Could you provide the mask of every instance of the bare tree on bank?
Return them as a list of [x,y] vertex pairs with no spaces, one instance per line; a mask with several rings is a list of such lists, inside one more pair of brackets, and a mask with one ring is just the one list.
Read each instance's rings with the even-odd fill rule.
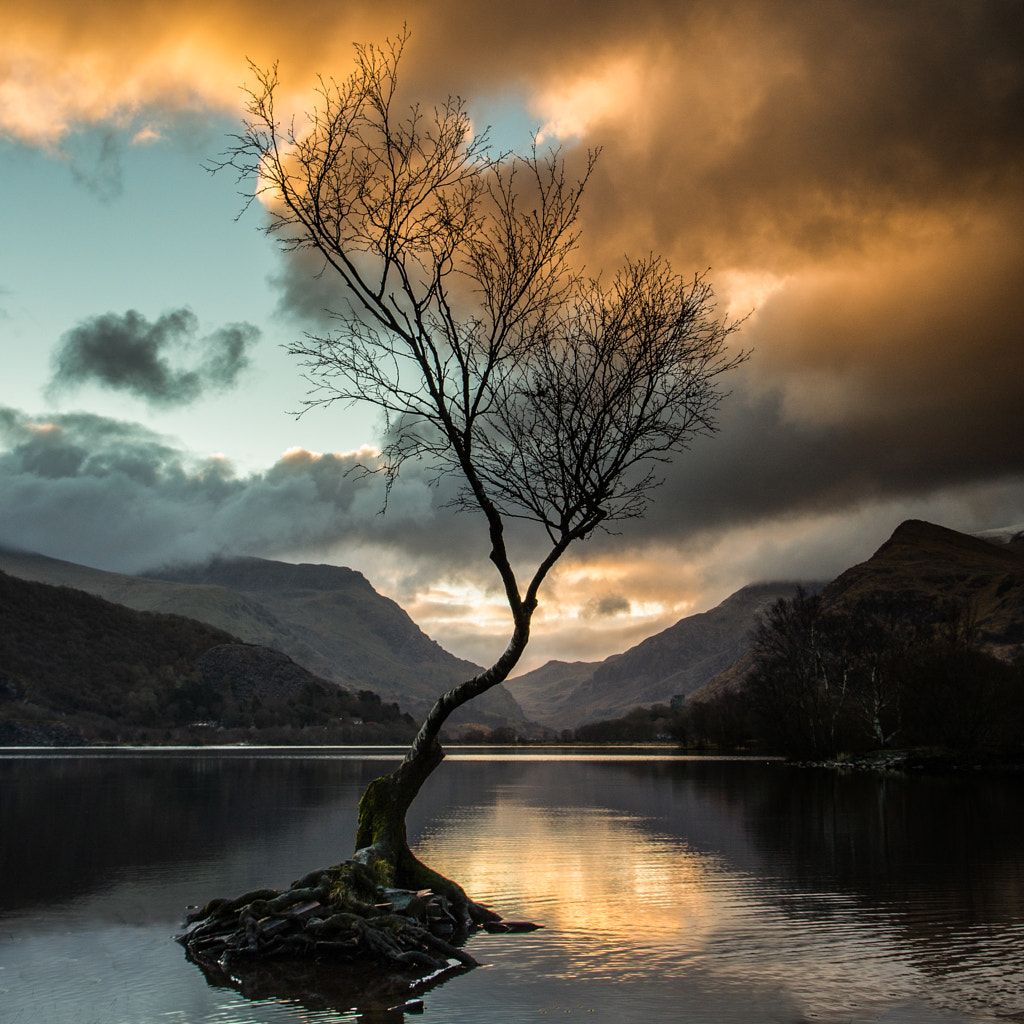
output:
[[[418,459],[462,482],[456,505],[482,515],[513,623],[508,647],[491,667],[438,697],[399,768],[370,784],[360,803],[356,859],[373,865],[388,884],[433,888],[466,903],[461,889],[422,865],[408,849],[405,815],[423,783],[444,757],[438,733],[453,710],[505,680],[526,649],[541,584],[568,547],[610,524],[643,515],[660,465],[686,449],[692,438],[715,430],[713,414],[723,397],[717,380],[745,357],[726,352],[726,341],[737,325],[716,317],[711,287],[701,274],[685,281],[657,256],[628,261],[610,280],[586,276],[573,264],[580,202],[597,154],[589,154],[580,180],[571,180],[559,153],[492,156],[485,133],[475,135],[463,102],[455,97],[430,110],[399,105],[397,72],[406,36],[382,47],[356,46],[355,71],[343,81],[319,79],[316,106],[301,119],[281,120],[276,110],[277,70],[253,67],[256,83],[248,93],[248,118],[219,167],[234,167],[270,213],[268,229],[287,250],[314,250],[340,288],[333,333],[296,342],[289,350],[302,360],[312,386],[307,405],[367,402],[384,412],[388,432],[381,463],[390,488],[406,459]],[[512,519],[541,530],[547,552],[525,572],[513,566],[504,531]]]

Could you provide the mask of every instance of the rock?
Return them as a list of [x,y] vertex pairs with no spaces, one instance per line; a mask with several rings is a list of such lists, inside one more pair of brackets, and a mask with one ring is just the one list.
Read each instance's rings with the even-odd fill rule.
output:
[[413,917],[419,917],[426,912],[427,904],[423,896],[413,891],[388,888],[383,890],[386,901],[382,906],[389,906],[394,912],[403,914]]

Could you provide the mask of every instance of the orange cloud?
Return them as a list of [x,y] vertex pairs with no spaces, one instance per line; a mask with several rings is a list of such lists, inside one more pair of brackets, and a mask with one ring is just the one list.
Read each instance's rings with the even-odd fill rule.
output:
[[102,0],[85,7],[58,0],[38,6],[0,0],[5,33],[0,41],[0,129],[27,142],[52,146],[76,126],[130,119],[153,108],[172,114],[183,111],[241,112],[246,57],[264,66],[279,58],[285,91],[280,110],[304,108],[315,73],[346,74],[353,41],[381,41],[408,24],[413,36],[400,70],[409,98],[430,101],[454,91],[485,107],[489,97],[521,96],[546,136],[606,147],[586,208],[589,265],[617,263],[624,251],[659,250],[683,266],[770,269],[776,275],[859,246],[865,239],[900,230],[902,214],[942,210],[952,196],[1020,189],[1020,112],[1024,75],[1020,20],[1011,0],[963,0],[940,10],[921,0],[864,9],[837,2],[742,0],[606,4],[586,10],[532,0],[483,8],[464,0],[440,0],[427,10],[392,0],[329,7],[300,0],[283,11],[265,0],[133,6]]
[[141,48],[111,46],[108,38],[86,30],[80,35],[54,30],[44,23],[23,24],[0,44],[0,62],[5,72],[0,89],[0,124],[7,133],[29,144],[52,147],[73,129],[103,121],[123,122],[152,106],[172,113],[208,109],[229,110],[236,106],[231,90],[237,86],[238,72],[230,68],[216,45],[205,39],[181,39],[170,25],[135,24],[134,30],[147,41]]
[[297,101],[307,90],[311,73],[345,68],[352,40],[375,40],[401,29],[402,18],[382,11],[377,21],[354,4],[328,12],[320,5],[296,3],[283,18],[281,7],[264,2],[244,5],[235,1],[165,5],[124,3],[108,0],[86,5],[59,2],[24,5],[2,0],[0,14],[6,30],[0,40],[0,129],[31,145],[54,146],[70,131],[103,121],[122,122],[151,107],[169,114],[200,111],[240,114],[243,103],[239,87],[245,75],[247,57],[266,65],[279,58],[300,83],[290,97]]

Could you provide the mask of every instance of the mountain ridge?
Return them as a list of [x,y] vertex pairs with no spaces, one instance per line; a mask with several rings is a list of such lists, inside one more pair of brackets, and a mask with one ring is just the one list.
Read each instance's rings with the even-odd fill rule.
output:
[[882,589],[901,597],[938,597],[970,603],[981,648],[1005,661],[1024,655],[1024,553],[1011,543],[996,543],[921,520],[908,520],[900,524],[870,558],[846,570],[822,591],[826,602],[837,604],[857,600]]
[[310,673],[281,652],[242,642],[224,631],[178,614],[138,611],[78,589],[25,580],[0,571],[0,745],[60,746],[98,743],[291,742],[346,742],[371,737],[378,742],[408,741],[414,732],[412,719],[367,690],[356,695]]
[[[1001,531],[992,531],[993,539],[967,534],[921,520],[902,521],[869,558],[850,567],[820,590],[825,607],[835,607],[865,599],[933,600],[938,604],[952,600],[965,602],[970,606],[980,649],[1006,662],[1024,657],[1024,550],[1014,536],[1006,540]],[[696,701],[708,700],[724,692],[741,688],[754,662],[749,651],[692,695]]]
[[[549,662],[539,668],[509,681],[510,687],[527,716],[552,729],[571,729],[592,721],[620,717],[637,706],[668,702],[674,697],[688,697],[742,655],[749,645],[748,635],[754,626],[756,614],[780,597],[792,597],[800,583],[785,581],[748,584],[710,610],[683,618],[666,630],[647,638],[626,651],[595,663]],[[804,588],[813,589],[822,584],[806,583]]]
[[[370,689],[419,718],[424,715],[440,692],[478,672],[480,668],[447,652],[424,634],[398,604],[376,592],[360,572],[342,567],[284,563],[261,559],[219,559],[205,564],[135,576],[113,573],[10,548],[0,548],[0,570],[21,578],[49,584],[70,586],[139,611],[157,611],[183,615],[222,629],[246,642],[282,651],[313,674],[350,689]],[[502,687],[454,714],[452,724],[460,727],[525,728],[526,721],[516,701]],[[289,581],[286,592],[274,595],[275,580]],[[245,585],[244,591],[217,582],[218,578]],[[422,663],[409,654],[418,651],[426,656]]]

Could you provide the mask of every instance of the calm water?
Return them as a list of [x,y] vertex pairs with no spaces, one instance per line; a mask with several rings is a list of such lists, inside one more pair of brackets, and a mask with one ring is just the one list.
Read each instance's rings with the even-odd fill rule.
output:
[[[967,774],[946,777],[849,774],[746,761],[478,752],[453,755],[429,782],[409,822],[420,856],[507,917],[533,919],[546,927],[530,935],[474,936],[468,948],[487,965],[425,991],[425,1020],[437,1022],[528,1022],[570,1018],[610,1024],[754,1022],[965,1022],[1024,1019],[1024,776]],[[186,905],[268,884],[277,886],[351,854],[356,801],[366,781],[388,769],[389,751],[119,753],[115,756],[0,756],[0,1023],[106,1024],[364,1021],[391,1024],[415,1018],[389,1008],[401,1000],[352,989],[336,971],[313,977],[287,995],[211,987],[172,940]]]

